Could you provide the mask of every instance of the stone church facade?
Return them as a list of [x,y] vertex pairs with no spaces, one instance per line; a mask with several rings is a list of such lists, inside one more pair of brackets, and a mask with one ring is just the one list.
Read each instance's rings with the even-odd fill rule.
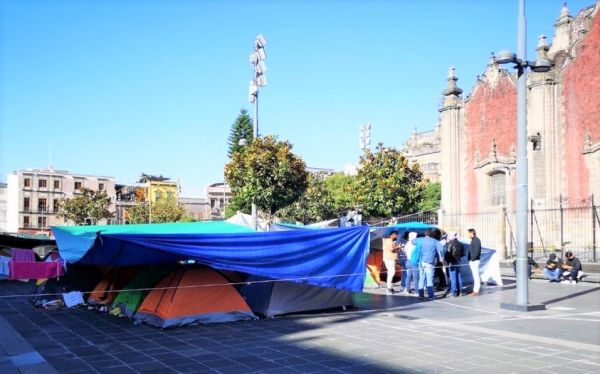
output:
[[[564,6],[555,24],[555,34],[550,45],[544,36],[538,37],[537,56],[550,59],[555,66],[547,73],[528,72],[527,109],[528,139],[529,193],[532,206],[539,208],[553,208],[564,202],[585,204],[593,194],[600,201],[600,14],[600,0],[595,5],[582,10],[574,18]],[[443,104],[440,109],[441,168],[442,196],[439,223],[445,228],[462,232],[471,226],[486,227],[487,245],[494,247],[506,246],[509,241],[506,225],[510,225],[510,214],[515,211],[517,91],[514,69],[507,70],[499,66],[492,55],[483,75],[477,79],[469,94],[463,97],[454,68],[450,69],[447,88],[443,93]]]

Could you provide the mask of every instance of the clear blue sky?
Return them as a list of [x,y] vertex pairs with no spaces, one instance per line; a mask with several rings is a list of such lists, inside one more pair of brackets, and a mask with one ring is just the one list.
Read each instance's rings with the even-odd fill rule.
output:
[[[373,124],[372,141],[399,147],[417,126],[420,130],[432,129],[437,122],[437,110],[449,66],[456,66],[460,86],[468,93],[477,75],[484,72],[490,52],[506,48],[516,50],[517,0],[329,1],[306,0],[286,1],[153,1],[149,0],[57,1],[3,0],[1,4],[0,181],[12,170],[48,166],[48,148],[51,143],[53,167],[78,173],[108,175],[120,182],[132,182],[143,172],[164,175],[181,181],[185,196],[202,196],[206,184],[221,180],[229,128],[242,107],[253,110],[247,99],[251,69],[249,58],[255,36],[262,32],[268,40],[266,65],[269,85],[260,92],[260,121],[262,134],[275,134],[290,141],[309,166],[343,169],[344,164],[357,162],[359,125],[368,122]],[[527,5],[529,59],[533,58],[537,35],[544,33],[551,39],[562,0],[528,0]],[[594,0],[569,1],[572,15]]]

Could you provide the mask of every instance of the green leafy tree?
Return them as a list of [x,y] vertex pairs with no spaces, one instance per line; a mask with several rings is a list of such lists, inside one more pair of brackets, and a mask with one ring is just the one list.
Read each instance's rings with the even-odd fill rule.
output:
[[332,197],[323,180],[321,175],[308,174],[308,185],[306,190],[298,200],[290,205],[278,211],[276,215],[285,222],[299,222],[306,224],[322,221],[336,217],[333,201]]
[[300,157],[292,153],[292,145],[286,141],[278,141],[276,137],[266,136],[255,140],[234,154],[231,160],[225,167],[225,177],[231,188],[235,199],[246,206],[254,202],[262,211],[270,216],[279,210],[293,203],[303,194],[307,187],[307,175],[305,163]]
[[231,126],[230,134],[228,140],[228,157],[232,158],[234,154],[237,152],[244,146],[239,144],[241,139],[246,139],[246,145],[250,144],[253,138],[253,120],[245,109],[241,109],[239,114],[235,121]]
[[229,203],[225,206],[225,218],[227,219],[235,215],[239,211],[243,213],[250,214],[251,212],[251,203],[249,203],[236,196],[233,196]]
[[174,200],[161,200],[161,201],[153,203],[151,207],[152,213],[152,223],[178,222],[184,219],[186,212],[184,207],[180,205]]
[[[190,222],[192,219],[186,215],[185,208],[177,203],[175,200],[164,200],[150,204],[146,202],[137,204],[132,207],[127,209],[127,219],[129,223],[134,224],[151,223],[156,223],[179,222]],[[151,213],[151,216],[149,210],[151,205]]]
[[424,184],[418,164],[411,165],[402,153],[393,148],[385,147],[380,142],[375,152],[367,151],[361,156],[354,191],[354,197],[367,217],[389,217],[406,212],[413,212],[417,210],[423,198]]
[[436,210],[440,207],[441,197],[441,186],[440,182],[431,182],[426,184],[424,191],[424,196],[419,207],[420,211],[432,211]]
[[146,202],[140,202],[131,207],[126,209],[126,221],[131,224],[138,224],[149,223],[150,214],[149,213],[149,204]]
[[107,195],[105,191],[96,191],[86,188],[81,188],[80,195],[70,198],[64,199],[60,204],[58,216],[68,221],[72,221],[77,225],[82,225],[89,219],[96,223],[98,220],[111,218],[115,215],[109,210],[111,203],[111,198]]
[[343,213],[355,208],[356,204],[353,195],[354,188],[356,181],[356,177],[352,176],[347,176],[342,173],[337,173],[324,179],[324,183],[331,197],[334,210],[337,214]]

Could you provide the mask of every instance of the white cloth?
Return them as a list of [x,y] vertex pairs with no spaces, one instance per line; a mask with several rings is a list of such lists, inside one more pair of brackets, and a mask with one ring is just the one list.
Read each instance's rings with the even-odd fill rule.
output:
[[385,265],[387,270],[387,280],[386,284],[388,289],[392,289],[392,281],[395,274],[395,267],[396,261],[394,260],[384,260]]
[[478,292],[480,291],[481,283],[481,278],[479,270],[480,260],[475,260],[477,261],[469,261],[469,266],[471,270],[473,278],[474,284],[473,288],[473,292]]

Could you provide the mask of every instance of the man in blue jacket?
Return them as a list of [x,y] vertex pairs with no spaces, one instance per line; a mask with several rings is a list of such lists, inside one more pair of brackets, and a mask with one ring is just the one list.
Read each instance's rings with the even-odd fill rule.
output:
[[424,298],[424,289],[426,284],[428,296],[430,299],[434,299],[433,279],[435,266],[437,260],[443,260],[445,250],[443,245],[437,240],[433,238],[431,230],[426,230],[424,237],[415,239],[414,244],[420,246],[420,262],[419,291],[419,298]]

